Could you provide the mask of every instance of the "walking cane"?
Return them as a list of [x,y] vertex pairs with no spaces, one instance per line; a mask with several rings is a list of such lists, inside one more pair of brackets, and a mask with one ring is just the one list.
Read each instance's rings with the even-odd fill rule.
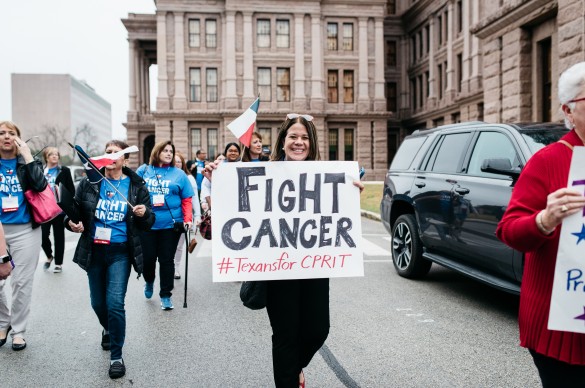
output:
[[189,236],[191,231],[189,230],[190,231],[185,230],[185,245],[186,243],[185,252],[185,272],[184,293],[184,301],[183,308],[187,308],[187,292],[188,272],[188,267],[189,245],[190,240]]

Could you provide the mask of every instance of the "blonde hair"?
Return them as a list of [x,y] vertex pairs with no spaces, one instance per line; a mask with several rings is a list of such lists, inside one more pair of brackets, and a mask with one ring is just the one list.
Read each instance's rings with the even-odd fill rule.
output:
[[11,121],[1,121],[0,124],[0,126],[6,126],[8,129],[16,131],[18,137],[21,137],[21,133],[19,128],[18,128],[16,124]]
[[60,154],[59,150],[55,147],[47,147],[43,152],[43,158],[46,164],[48,162],[48,158],[50,153],[56,152],[60,159]]

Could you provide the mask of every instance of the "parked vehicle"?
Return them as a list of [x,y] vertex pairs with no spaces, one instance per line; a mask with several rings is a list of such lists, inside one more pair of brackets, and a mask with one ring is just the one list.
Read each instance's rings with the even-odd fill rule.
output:
[[75,188],[78,186],[80,181],[86,176],[86,172],[84,166],[76,166],[70,165],[69,168],[71,172]]
[[424,277],[434,262],[505,291],[518,294],[523,270],[523,254],[513,250],[498,240],[495,235],[496,226],[501,219],[509,201],[514,184],[527,161],[539,149],[561,138],[568,130],[560,124],[488,124],[481,121],[442,126],[434,129],[417,131],[405,138],[396,154],[386,175],[380,209],[382,223],[392,236],[392,256],[395,269],[399,275],[408,278]]

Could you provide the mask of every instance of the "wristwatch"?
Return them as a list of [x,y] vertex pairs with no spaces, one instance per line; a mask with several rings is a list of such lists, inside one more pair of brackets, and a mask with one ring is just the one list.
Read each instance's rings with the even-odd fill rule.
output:
[[7,263],[11,261],[12,259],[11,255],[8,252],[8,254],[1,256],[0,257],[0,261],[3,263]]

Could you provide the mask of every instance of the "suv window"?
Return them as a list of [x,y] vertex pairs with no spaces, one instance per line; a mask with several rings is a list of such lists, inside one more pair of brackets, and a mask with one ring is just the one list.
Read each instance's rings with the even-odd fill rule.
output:
[[457,133],[443,136],[438,142],[422,170],[429,171],[447,173],[456,173],[463,154],[461,151],[465,146],[469,139],[470,133]]
[[409,138],[405,139],[399,148],[391,164],[391,170],[403,170],[408,169],[419,151],[423,148],[422,146],[428,138],[428,136],[420,136],[422,137]]
[[481,170],[481,165],[485,159],[492,159],[496,158],[501,159],[508,159],[510,162],[512,167],[520,167],[520,162],[515,148],[511,141],[505,134],[498,132],[481,132],[472,152],[468,168],[468,174],[470,175],[500,178],[500,179],[504,178],[502,175],[483,172]]

